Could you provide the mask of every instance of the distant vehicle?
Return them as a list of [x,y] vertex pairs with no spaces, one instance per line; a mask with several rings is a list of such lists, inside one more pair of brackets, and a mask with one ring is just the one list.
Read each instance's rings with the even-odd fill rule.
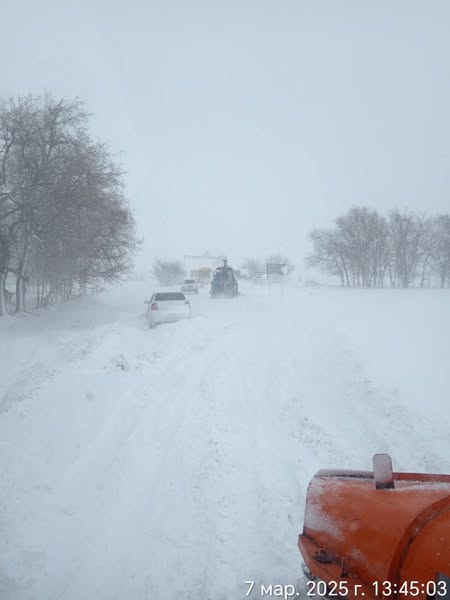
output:
[[238,295],[238,283],[233,270],[228,264],[227,260],[223,260],[222,265],[216,269],[211,285],[211,292],[210,290],[211,297],[224,296],[234,296]]
[[148,305],[147,312],[147,317],[150,328],[154,328],[157,324],[175,322],[191,316],[191,308],[189,300],[187,300],[184,294],[180,292],[157,292],[152,295],[151,299],[144,302]]
[[203,268],[199,268],[197,272],[198,276],[198,280],[200,284],[204,285],[208,285],[210,284],[213,271],[213,269],[209,267],[201,267]]
[[199,285],[196,281],[195,279],[184,279],[181,286],[181,292],[186,293],[193,293],[197,294],[199,291]]

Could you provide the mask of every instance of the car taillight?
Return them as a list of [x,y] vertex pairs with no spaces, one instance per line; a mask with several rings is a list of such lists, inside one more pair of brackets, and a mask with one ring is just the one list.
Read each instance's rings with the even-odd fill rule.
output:
[[159,310],[159,307],[157,303],[155,302],[151,304],[151,310]]

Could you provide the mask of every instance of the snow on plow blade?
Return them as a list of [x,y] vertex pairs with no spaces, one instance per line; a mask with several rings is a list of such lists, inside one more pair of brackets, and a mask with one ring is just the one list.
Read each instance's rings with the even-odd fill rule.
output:
[[450,475],[409,473],[392,473],[391,458],[383,453],[374,456],[374,471],[338,471],[322,470],[316,473],[308,488],[303,533],[299,535],[298,545],[306,567],[305,571],[311,579],[325,582],[327,591],[337,590],[334,596],[340,596],[339,590],[344,590],[345,597],[368,600],[387,596],[391,598],[432,597],[450,599]]

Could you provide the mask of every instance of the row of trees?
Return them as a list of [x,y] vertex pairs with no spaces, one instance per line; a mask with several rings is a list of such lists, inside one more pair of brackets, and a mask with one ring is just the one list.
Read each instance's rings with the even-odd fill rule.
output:
[[334,229],[315,229],[309,234],[313,245],[313,252],[307,259],[307,265],[339,277],[342,285],[352,287],[383,287],[387,283],[393,287],[430,286],[435,280],[443,287],[450,287],[450,215],[441,215],[430,217],[396,209],[390,211],[387,218],[365,207],[354,206],[343,216],[336,218]]
[[[26,96],[0,103],[0,316],[6,312],[6,300],[15,295],[15,312],[24,311],[26,290],[32,288],[36,304],[40,306],[70,298],[104,282],[115,281],[130,270],[132,256],[137,247],[135,224],[124,195],[123,173],[103,144],[92,140],[87,129],[88,116],[79,101],[56,100],[49,96],[41,97]],[[15,292],[7,288],[7,280],[15,282]]]

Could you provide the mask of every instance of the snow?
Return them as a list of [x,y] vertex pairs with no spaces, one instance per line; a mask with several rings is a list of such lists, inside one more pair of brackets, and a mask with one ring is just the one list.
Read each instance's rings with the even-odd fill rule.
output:
[[283,288],[243,285],[241,297],[211,300],[205,288],[191,300],[194,316],[190,320],[147,329],[144,302],[153,292],[151,281],[130,282],[102,294],[39,313],[0,320],[0,598],[9,600],[230,599],[244,598],[250,582],[294,584],[302,578],[296,541],[302,525],[306,487],[318,468],[372,469],[372,454],[386,452],[392,455],[394,470],[450,472],[448,424],[450,420],[449,385],[450,294],[445,290],[355,290],[287,285]]

